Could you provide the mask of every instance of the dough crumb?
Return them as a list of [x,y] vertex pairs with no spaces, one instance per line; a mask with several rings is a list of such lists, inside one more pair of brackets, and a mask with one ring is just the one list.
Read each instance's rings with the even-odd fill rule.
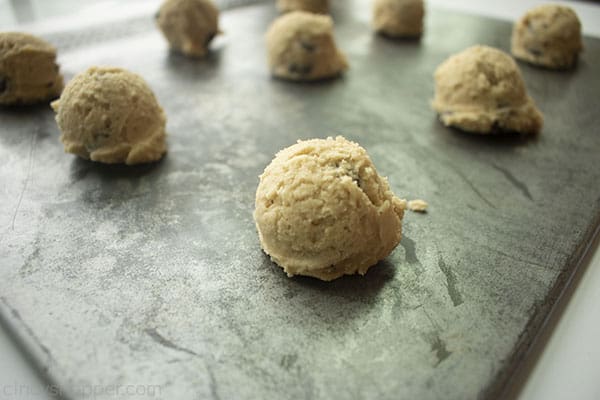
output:
[[423,31],[423,20],[425,12],[424,0],[375,0],[373,10],[373,27],[379,34],[393,38],[417,38],[421,36]]
[[570,7],[552,4],[548,4],[535,7],[528,11],[520,20],[516,22],[513,28],[511,43],[511,52],[517,58],[535,65],[551,69],[568,69],[576,65],[579,53],[583,50],[581,24],[577,15]]
[[107,67],[92,67],[78,75],[69,82],[60,98],[51,104],[56,113],[56,120],[61,132],[60,138],[66,152],[75,154],[83,158],[105,163],[124,163],[128,165],[158,161],[166,151],[165,130],[166,118],[151,89],[141,77],[124,69]]
[[511,56],[500,50],[491,47],[478,45],[469,48],[448,58],[435,70],[435,96],[432,102],[433,109],[437,111],[443,124],[457,128],[467,132],[485,134],[504,132],[517,132],[527,134],[538,134],[542,127],[544,118],[527,92],[523,78],[517,65]]
[[339,76],[343,72],[348,68],[347,60],[343,53],[339,51],[335,43],[333,33],[333,20],[328,16],[314,14],[302,11],[295,11],[279,17],[273,22],[266,35],[266,39],[268,51],[268,61],[271,72],[275,77],[296,81],[311,81]]
[[417,212],[426,212],[428,207],[428,203],[426,201],[419,199],[414,199],[416,200],[412,200],[408,201],[407,206],[410,211]]
[[303,275],[329,281],[345,275],[358,274],[364,275],[371,266],[388,256],[401,240],[402,220],[406,203],[391,192],[387,179],[378,174],[365,149],[355,143],[340,137],[301,141],[280,151],[262,173],[256,194],[254,217],[261,245],[266,254],[290,276]]
[[305,11],[315,13],[327,14],[329,10],[329,0],[277,0],[277,8],[281,13],[285,13],[295,11]]
[[40,38],[26,33],[14,32],[0,32],[0,105],[23,105],[47,102],[59,96],[63,88],[63,78],[59,71],[59,67],[56,62],[56,50],[51,44]]
[[210,43],[215,36],[220,32],[218,25],[219,12],[212,0],[165,0],[159,10],[156,16],[156,21],[162,32],[173,50],[178,51],[187,56],[194,57],[203,57],[207,54]]

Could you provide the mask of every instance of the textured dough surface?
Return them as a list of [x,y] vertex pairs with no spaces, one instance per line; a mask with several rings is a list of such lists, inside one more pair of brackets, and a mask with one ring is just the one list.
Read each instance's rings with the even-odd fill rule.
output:
[[373,26],[375,31],[383,35],[395,38],[408,38],[421,36],[423,29],[423,20],[425,11],[423,0],[375,0],[373,11]]
[[326,14],[329,10],[329,0],[277,0],[277,7],[280,12],[284,13],[294,11],[306,11],[308,12]]
[[319,15],[301,11],[295,11],[279,17],[273,23],[267,32],[266,39],[268,51],[268,62],[273,75],[280,78],[299,81],[308,81],[334,77],[339,75],[348,68],[346,57],[338,49],[335,43],[333,33],[333,22],[330,16]]
[[211,0],[166,0],[160,8],[156,18],[157,22],[165,37],[170,44],[171,48],[184,54],[193,57],[202,57],[206,55],[211,41],[219,32],[218,22],[219,14],[218,9]]
[[442,122],[447,126],[452,126],[465,131],[482,134],[503,131],[526,133],[539,133],[543,124],[542,115],[528,95],[521,73],[511,56],[501,51],[487,46],[473,46],[449,58],[440,65],[435,72],[435,96],[431,106],[439,113]]
[[42,39],[29,34],[16,32],[2,32],[0,36],[0,104],[5,105],[30,104],[52,100],[60,95],[63,85],[63,78],[56,63],[56,49],[51,45]]
[[163,111],[150,88],[140,76],[120,68],[100,67],[92,67],[69,82],[59,100],[51,104],[56,113],[56,120],[62,133],[60,138],[66,151],[84,158],[105,163],[116,163],[135,164],[155,161],[161,158],[166,151],[165,131],[166,119]]
[[567,69],[572,67],[576,64],[579,54],[583,49],[581,33],[581,24],[577,15],[571,8],[565,6],[549,4],[536,7],[527,12],[520,20],[516,22],[513,28],[511,50],[514,56],[530,63],[552,69]]
[[401,226],[406,202],[396,197],[391,191],[386,178],[380,177],[365,150],[357,144],[338,136],[334,138],[301,141],[279,152],[261,175],[256,197],[254,216],[262,248],[289,276],[298,275],[312,276],[327,281],[335,279],[346,274],[365,274],[369,268],[390,254],[401,240]]

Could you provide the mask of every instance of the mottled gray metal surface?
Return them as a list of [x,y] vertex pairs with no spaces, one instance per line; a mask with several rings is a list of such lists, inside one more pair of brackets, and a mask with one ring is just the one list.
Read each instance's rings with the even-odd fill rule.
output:
[[[47,106],[0,110],[0,199],[0,310],[39,364],[68,397],[79,398],[94,388],[98,398],[115,398],[109,388],[141,385],[137,395],[120,393],[117,397],[180,399],[466,399],[496,395],[530,343],[597,226],[600,212],[600,117],[596,106],[599,83],[600,41],[587,39],[582,60],[576,71],[559,73],[522,66],[528,89],[546,116],[544,132],[537,138],[479,137],[442,128],[427,104],[432,96],[432,71],[447,56],[477,42],[508,49],[510,24],[429,9],[426,33],[421,41],[393,42],[371,34],[367,1],[337,2],[334,14],[339,45],[347,54],[352,68],[342,80],[302,85],[270,79],[265,62],[263,33],[275,14],[271,4],[255,5],[222,13],[223,32],[207,61],[193,61],[169,53],[159,33],[152,29],[86,46],[66,46],[59,59],[68,78],[93,64],[118,65],[142,74],[154,89],[168,116],[169,154],[158,164],[126,168],[94,164],[63,153],[51,110]],[[364,277],[346,277],[327,284],[310,278],[287,278],[260,250],[252,218],[254,194],[259,175],[277,151],[301,139],[339,134],[362,144],[398,196],[426,199],[431,205],[428,215],[406,214],[403,241],[393,254]]]

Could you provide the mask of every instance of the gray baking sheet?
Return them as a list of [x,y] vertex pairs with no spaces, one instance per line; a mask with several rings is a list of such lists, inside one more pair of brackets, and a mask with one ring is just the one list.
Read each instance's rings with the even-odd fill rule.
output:
[[[368,399],[465,399],[498,395],[571,275],[597,227],[600,214],[600,145],[598,104],[600,41],[587,38],[579,67],[570,72],[553,72],[520,64],[530,93],[545,115],[545,126],[540,137],[479,137],[444,128],[429,107],[433,69],[449,55],[479,42],[508,50],[511,24],[434,9],[428,10],[425,36],[419,41],[391,41],[371,34],[368,1],[336,2],[333,12],[339,44],[352,66],[344,78],[312,84],[295,84],[272,79],[266,67],[263,34],[276,14],[272,3],[250,5],[222,12],[222,34],[207,60],[190,60],[169,52],[150,16],[87,32],[62,32],[46,36],[59,47],[61,67],[68,79],[92,65],[117,65],[139,73],[150,83],[168,116],[169,153],[160,163],[131,167],[99,165],[64,154],[49,106],[0,110],[0,179],[1,183],[0,308],[5,324],[15,332],[37,364],[66,397],[81,398],[94,387],[98,398],[115,398],[109,388],[141,387],[132,398],[197,399]],[[252,217],[254,195],[260,173],[278,150],[298,140],[340,134],[365,146],[380,173],[388,177],[393,191],[404,198],[425,198],[431,206],[427,215],[406,214],[402,245],[364,277],[351,276],[328,283],[301,277],[290,279],[261,252]]]

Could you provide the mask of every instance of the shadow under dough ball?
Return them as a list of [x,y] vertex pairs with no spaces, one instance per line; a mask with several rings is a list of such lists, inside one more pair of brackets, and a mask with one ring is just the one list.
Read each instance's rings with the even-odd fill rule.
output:
[[373,8],[373,18],[372,25],[376,32],[384,36],[395,38],[416,38],[420,37],[423,31],[423,20],[425,12],[424,4],[423,0],[375,0]]
[[551,4],[538,6],[527,12],[520,20],[516,22],[513,28],[511,44],[511,52],[517,58],[536,65],[552,69],[570,69],[577,63],[579,53],[583,50],[581,24],[577,15],[571,8],[564,6]]
[[278,17],[270,27],[266,35],[268,54],[268,61],[271,72],[275,77],[297,81],[311,81],[334,77],[338,76],[349,67],[345,56],[336,46],[333,34],[333,22],[330,16],[319,15],[301,11],[295,11]]
[[435,96],[432,102],[433,109],[438,112],[441,120],[447,126],[452,126],[464,131],[483,134],[503,132],[514,132],[534,134],[541,130],[544,118],[527,93],[524,81],[517,65],[509,55],[495,48],[477,45],[469,48],[450,57],[439,66],[435,72]]
[[280,151],[262,173],[256,194],[254,217],[262,248],[289,276],[298,275],[312,276],[322,280],[329,281],[345,275],[356,274],[364,275],[371,266],[388,256],[401,240],[402,217],[407,204],[392,193],[386,178],[379,176],[366,151],[357,144],[338,136],[334,138],[301,141]]
[[69,82],[59,100],[53,102],[52,106],[56,113],[56,120],[61,131],[60,139],[66,152],[75,154],[83,158],[105,163],[124,163],[130,165],[155,161],[160,159],[166,151],[165,130],[166,118],[152,91],[147,84],[140,76],[120,68],[102,67],[92,67],[77,76]]
[[172,49],[191,57],[202,57],[206,55],[211,41],[220,32],[218,24],[219,12],[217,8],[211,0],[165,0],[156,15],[156,21],[163,34],[169,43]]
[[63,77],[59,72],[59,68],[56,62],[56,49],[50,44],[42,39],[29,34],[16,32],[2,32],[0,36],[0,105],[22,105],[46,102],[58,97],[63,87]]
[[283,13],[294,11],[305,11],[315,13],[327,14],[329,11],[329,0],[277,0],[277,7],[280,12]]

